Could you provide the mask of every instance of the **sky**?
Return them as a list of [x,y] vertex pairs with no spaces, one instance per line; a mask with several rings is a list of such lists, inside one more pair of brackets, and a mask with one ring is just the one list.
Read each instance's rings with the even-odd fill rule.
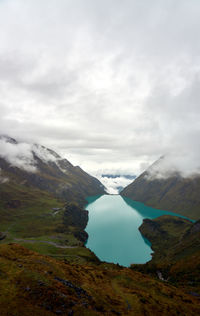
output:
[[138,175],[161,156],[169,156],[174,169],[179,168],[183,173],[199,171],[200,151],[200,43],[199,39],[200,21],[200,0],[194,0],[100,0],[0,0],[0,134],[6,134],[24,142],[35,142],[50,147],[75,165],[79,165],[86,171],[94,175],[105,173]]

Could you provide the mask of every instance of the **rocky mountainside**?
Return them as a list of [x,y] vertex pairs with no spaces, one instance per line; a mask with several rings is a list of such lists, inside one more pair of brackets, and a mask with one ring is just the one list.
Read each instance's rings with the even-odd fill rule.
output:
[[179,173],[175,172],[171,173],[168,175],[160,175],[155,173],[156,167],[158,161],[147,170],[138,177],[132,183],[122,190],[121,195],[128,197],[134,200],[142,202],[146,204],[155,208],[172,211],[179,213],[183,215],[192,219],[200,219],[200,176],[198,175],[190,177],[182,177]]
[[62,159],[56,152],[43,146],[36,144],[26,144],[17,142],[16,140],[6,136],[0,136],[0,187],[14,185],[28,188],[33,188],[48,192],[55,197],[65,200],[70,201],[74,200],[79,201],[83,200],[86,196],[93,195],[104,194],[104,187],[100,182],[100,181],[83,171],[80,167],[74,166],[66,159]]

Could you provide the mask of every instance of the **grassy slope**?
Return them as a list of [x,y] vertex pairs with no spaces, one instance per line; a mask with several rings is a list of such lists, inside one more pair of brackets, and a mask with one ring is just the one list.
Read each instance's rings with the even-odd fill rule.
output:
[[198,299],[190,295],[186,294],[174,287],[155,280],[138,272],[134,272],[129,269],[110,264],[89,265],[85,264],[83,265],[71,264],[56,260],[52,258],[35,253],[15,244],[0,246],[0,272],[1,276],[0,291],[0,308],[2,316],[26,316],[35,315],[39,316],[62,315],[150,315],[198,315],[200,312],[200,303]]
[[163,216],[153,220],[144,220],[144,221],[140,228],[141,233],[152,243],[152,248],[155,252],[151,261],[144,265],[135,265],[134,268],[144,272],[155,273],[161,271],[165,279],[174,284],[183,288],[187,291],[194,291],[200,294],[200,221],[192,223],[184,219],[168,216]]
[[[17,185],[13,183],[9,183],[1,186],[0,197],[0,215],[1,219],[0,224],[0,232],[6,234],[6,239],[0,240],[0,244],[14,242],[16,242],[40,253],[54,256],[57,258],[65,258],[74,262],[86,262],[89,260],[97,260],[93,253],[83,246],[83,242],[76,237],[77,228],[73,225],[64,224],[64,212],[65,214],[64,202],[54,197],[50,193],[32,188],[27,188],[23,185]],[[52,210],[52,208],[61,208],[57,213]]]

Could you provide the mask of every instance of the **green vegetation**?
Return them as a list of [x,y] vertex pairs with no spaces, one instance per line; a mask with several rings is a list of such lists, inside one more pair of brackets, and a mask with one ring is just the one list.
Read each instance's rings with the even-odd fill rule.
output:
[[89,250],[83,246],[87,238],[87,234],[84,230],[87,223],[88,213],[82,209],[75,203],[70,202],[67,204],[60,200],[53,197],[50,193],[36,189],[26,187],[22,185],[17,185],[13,183],[7,183],[1,187],[0,198],[0,214],[1,218],[0,227],[0,244],[14,242],[22,245],[31,250],[37,251],[39,253],[52,256],[62,260],[64,258],[69,261],[81,263],[91,261],[98,261],[95,255]]
[[143,265],[132,265],[132,268],[142,272],[149,273],[154,276],[158,276],[179,287],[183,288],[186,292],[195,293],[200,296],[200,221],[193,223],[182,218],[171,216],[162,216],[153,220],[145,219],[140,228],[141,233],[152,243],[152,248],[154,251],[153,256],[151,261]]
[[47,256],[44,256],[26,249],[21,246],[14,244],[0,246],[0,272],[1,276],[0,289],[0,304],[1,316],[26,316],[35,315],[39,316],[62,315],[171,315],[198,315],[200,312],[200,305],[197,298],[165,283],[155,280],[149,276],[120,267],[116,265],[108,264],[99,264],[94,265],[69,263],[65,261],[59,261]]

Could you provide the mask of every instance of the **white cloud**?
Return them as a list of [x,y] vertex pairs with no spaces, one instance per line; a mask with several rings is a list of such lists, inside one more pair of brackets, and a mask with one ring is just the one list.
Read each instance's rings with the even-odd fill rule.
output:
[[[37,161],[34,156],[36,155],[39,159],[46,163],[51,162],[56,162],[56,163],[62,158],[54,152],[40,145],[34,144],[11,142],[13,141],[7,138],[8,137],[1,136],[0,139],[0,157],[4,158],[10,165],[23,169],[29,172],[37,172]],[[59,168],[59,163],[58,166]]]
[[98,178],[101,182],[106,188],[107,193],[112,194],[118,194],[119,192],[119,188],[122,187],[124,188],[125,187],[133,181],[134,180],[127,179],[127,178],[123,176],[115,177],[116,178],[105,177],[99,176]]
[[[1,96],[0,107],[0,133],[8,134],[25,142],[36,142],[54,149],[73,163],[81,165],[88,172],[97,173],[108,169],[121,174],[125,172],[138,174],[159,157],[164,154],[179,160],[183,175],[191,166],[191,172],[198,169],[197,162],[200,156],[199,145],[200,129],[198,124],[200,117],[199,99],[200,57],[199,27],[200,3],[195,0],[170,1],[128,0],[124,1],[116,0],[103,1],[81,0],[28,0],[5,0],[0,2],[0,92]],[[182,157],[186,157],[187,163],[181,163]],[[28,164],[32,158],[29,153]]]
[[0,157],[1,157],[5,159],[12,165],[30,172],[34,172],[37,170],[35,164],[33,156],[31,149],[31,145],[25,143],[15,144],[7,142],[4,138],[0,140]]
[[200,170],[199,157],[195,155],[192,153],[186,153],[182,155],[177,153],[176,155],[168,155],[161,158],[157,161],[151,166],[147,169],[147,173],[146,177],[148,180],[157,179],[165,179],[176,174],[178,174],[183,177],[185,178],[199,176],[200,174]]

